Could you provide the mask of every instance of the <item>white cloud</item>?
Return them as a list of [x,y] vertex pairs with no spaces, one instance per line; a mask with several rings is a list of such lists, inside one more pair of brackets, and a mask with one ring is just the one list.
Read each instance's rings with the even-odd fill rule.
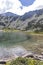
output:
[[[35,0],[33,4],[27,7],[22,5],[20,1],[18,0],[0,0],[0,13],[5,12],[12,12],[19,15],[22,15],[27,12],[30,11],[43,8],[43,0]],[[23,9],[20,8],[21,6],[22,8]]]
[[43,8],[43,0],[35,0],[33,4],[27,7],[24,7],[23,11],[25,12],[32,11],[38,9],[36,10]]
[[2,13],[11,8],[12,7],[12,3],[10,1],[6,0],[0,0],[0,13]]

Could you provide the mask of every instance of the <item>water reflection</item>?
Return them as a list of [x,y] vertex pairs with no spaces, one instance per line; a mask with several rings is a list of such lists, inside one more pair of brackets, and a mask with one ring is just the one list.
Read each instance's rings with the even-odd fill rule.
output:
[[30,39],[32,37],[29,35],[24,34],[26,33],[20,32],[0,32],[0,46],[3,45],[8,45],[8,46],[12,44],[13,45],[17,43],[18,44],[20,42],[22,42]]

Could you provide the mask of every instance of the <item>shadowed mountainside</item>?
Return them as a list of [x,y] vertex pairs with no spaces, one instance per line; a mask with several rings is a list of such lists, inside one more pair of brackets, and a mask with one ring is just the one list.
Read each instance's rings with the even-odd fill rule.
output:
[[13,29],[26,30],[34,30],[32,31],[37,30],[41,30],[42,32],[43,28],[43,9],[39,9],[41,10],[31,11],[26,13],[22,16],[17,15],[10,12],[4,13],[5,14],[0,14],[0,29],[7,28]]

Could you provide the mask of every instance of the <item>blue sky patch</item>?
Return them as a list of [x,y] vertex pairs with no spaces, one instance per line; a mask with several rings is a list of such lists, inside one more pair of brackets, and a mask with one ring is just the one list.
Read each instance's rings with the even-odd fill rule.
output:
[[35,0],[19,0],[22,4],[23,6],[27,6],[32,5]]

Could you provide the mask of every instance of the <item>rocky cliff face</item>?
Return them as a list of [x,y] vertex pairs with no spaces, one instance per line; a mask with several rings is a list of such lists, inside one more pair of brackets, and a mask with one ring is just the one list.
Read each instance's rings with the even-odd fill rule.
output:
[[43,9],[39,9],[41,10],[31,11],[29,12],[24,14],[23,16],[16,15],[10,12],[4,13],[5,14],[0,14],[0,29],[6,28],[10,28],[22,30],[37,30],[35,29],[39,30],[43,30]]

